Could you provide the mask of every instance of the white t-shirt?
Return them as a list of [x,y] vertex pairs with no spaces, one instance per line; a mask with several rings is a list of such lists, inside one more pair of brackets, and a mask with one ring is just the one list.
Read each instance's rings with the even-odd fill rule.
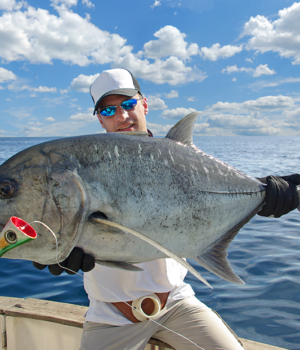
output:
[[135,265],[145,270],[137,272],[117,269],[107,267],[97,264],[93,270],[84,274],[84,287],[89,296],[90,304],[86,317],[87,321],[99,323],[104,323],[119,326],[133,323],[109,303],[114,302],[131,301],[150,294],[157,293],[170,292],[167,302],[167,304],[194,295],[194,291],[190,285],[183,282],[188,270],[172,259],[169,258],[165,259],[160,259]]

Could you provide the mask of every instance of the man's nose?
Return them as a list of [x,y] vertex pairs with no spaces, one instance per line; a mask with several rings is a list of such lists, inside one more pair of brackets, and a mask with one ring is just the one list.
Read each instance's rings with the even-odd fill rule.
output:
[[118,106],[116,110],[116,119],[121,120],[121,121],[126,120],[129,116],[127,111],[125,110],[120,106]]

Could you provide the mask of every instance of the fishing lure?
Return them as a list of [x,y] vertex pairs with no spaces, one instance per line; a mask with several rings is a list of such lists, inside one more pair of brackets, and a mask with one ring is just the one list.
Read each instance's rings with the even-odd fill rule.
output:
[[28,242],[36,238],[37,234],[35,230],[28,223],[21,219],[17,217],[11,217],[5,226],[0,234],[0,258],[9,250]]

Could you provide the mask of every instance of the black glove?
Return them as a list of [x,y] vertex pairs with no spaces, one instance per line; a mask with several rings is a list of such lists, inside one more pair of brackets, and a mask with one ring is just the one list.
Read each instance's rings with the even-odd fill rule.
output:
[[[51,274],[58,276],[64,271],[69,274],[72,275],[79,271],[80,269],[84,272],[90,271],[94,268],[95,264],[95,260],[93,256],[88,254],[85,254],[82,248],[75,247],[71,252],[67,259],[59,264],[67,269],[61,268],[58,264],[49,265],[48,268]],[[35,262],[33,262],[33,266],[39,270],[43,270],[47,265],[43,265]],[[69,269],[75,272],[68,271]]]
[[299,206],[300,202],[300,194],[296,186],[300,184],[300,174],[291,174],[293,175],[279,177],[277,176],[268,176],[264,178],[259,178],[260,182],[267,184],[266,193],[266,203],[263,207],[261,211],[256,214],[267,217],[272,215],[277,218],[295,209]]

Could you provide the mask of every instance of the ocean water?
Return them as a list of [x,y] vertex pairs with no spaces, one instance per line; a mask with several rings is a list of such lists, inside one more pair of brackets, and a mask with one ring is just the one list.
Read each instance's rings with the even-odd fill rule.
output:
[[[245,281],[246,285],[236,285],[225,281],[211,274],[191,261],[190,262],[208,281],[214,288],[208,288],[191,275],[187,274],[186,281],[192,284],[198,298],[219,313],[234,331],[241,337],[289,349],[300,350],[300,213],[296,210],[278,219],[266,218],[255,216],[238,234],[228,250],[228,258],[235,272]],[[270,175],[285,175],[300,172],[299,137],[194,137],[194,143],[202,150],[255,177]],[[53,276],[46,270],[40,271],[32,267],[32,262],[0,258],[0,295],[25,298],[37,298],[83,305],[88,305],[88,299],[83,287],[82,277],[64,274],[58,277]],[[0,164],[19,151],[30,146],[54,138],[0,138]]]

